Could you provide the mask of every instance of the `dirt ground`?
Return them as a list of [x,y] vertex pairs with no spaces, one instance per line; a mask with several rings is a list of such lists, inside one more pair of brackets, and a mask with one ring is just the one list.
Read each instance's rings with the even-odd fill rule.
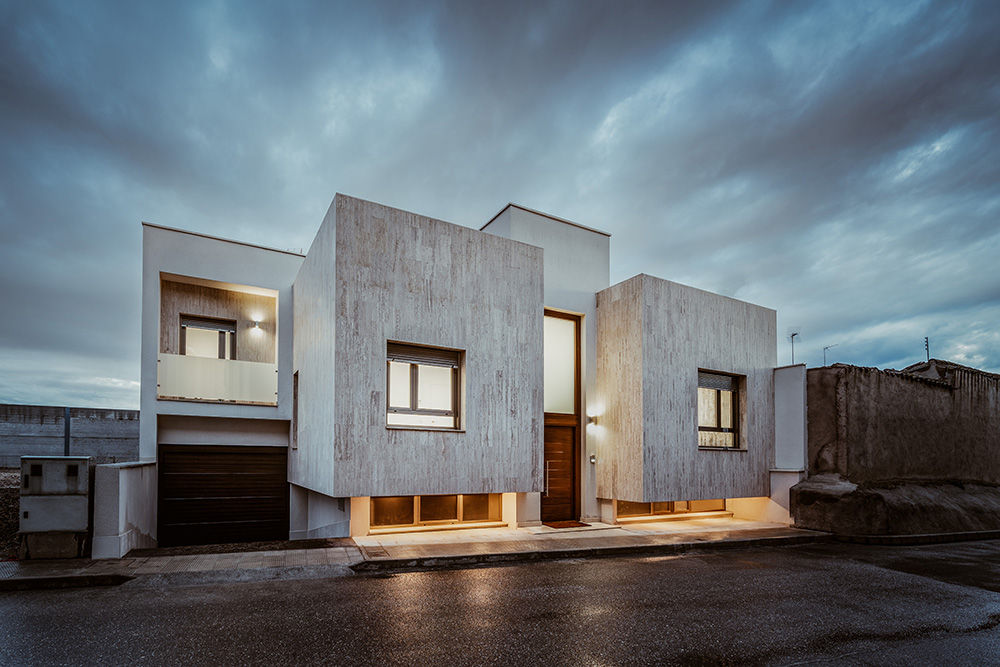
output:
[[12,469],[0,468],[0,560],[16,557],[18,524],[20,470],[16,468]]

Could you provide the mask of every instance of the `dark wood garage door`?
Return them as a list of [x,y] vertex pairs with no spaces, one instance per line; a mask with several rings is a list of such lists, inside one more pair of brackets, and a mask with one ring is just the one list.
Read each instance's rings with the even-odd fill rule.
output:
[[160,546],[169,546],[283,539],[288,539],[288,514],[287,451],[284,447],[171,445],[160,444],[158,459],[158,542]]

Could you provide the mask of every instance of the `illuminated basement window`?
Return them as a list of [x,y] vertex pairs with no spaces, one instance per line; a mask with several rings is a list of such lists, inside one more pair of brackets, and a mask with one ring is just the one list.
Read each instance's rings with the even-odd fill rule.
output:
[[674,501],[645,503],[617,500],[617,516],[624,517],[671,515],[725,510],[725,499],[708,499],[706,500]]
[[371,526],[376,527],[432,526],[460,523],[497,521],[501,520],[501,494],[452,494],[446,495],[371,497]]
[[704,448],[723,448],[734,449],[739,447],[739,433],[738,378],[733,376],[700,371],[698,377],[698,446]]
[[459,422],[461,351],[433,348],[389,342],[387,346],[387,412],[386,423],[388,427],[450,429],[460,429]]

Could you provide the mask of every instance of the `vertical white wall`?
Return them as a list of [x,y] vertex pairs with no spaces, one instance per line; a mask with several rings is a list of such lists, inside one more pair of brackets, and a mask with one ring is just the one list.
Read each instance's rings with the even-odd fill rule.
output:
[[[143,239],[140,416],[140,460],[154,460],[156,456],[156,431],[157,415],[161,414],[286,420],[290,418],[291,376],[293,334],[292,284],[303,260],[303,255],[143,223]],[[160,341],[160,284],[161,272],[199,279],[238,289],[240,285],[277,291],[278,301],[277,361],[278,371],[278,407],[171,401],[158,401],[157,396],[157,363]]]
[[93,559],[122,558],[132,549],[154,547],[156,543],[156,528],[157,478],[155,463],[124,463],[99,465],[95,469],[93,538],[92,555]]
[[[583,518],[598,519],[600,513],[597,505],[595,467],[589,463],[589,455],[596,452],[597,442],[585,426],[585,415],[595,407],[590,404],[596,378],[596,294],[610,285],[610,235],[514,205],[509,205],[483,227],[484,231],[542,248],[544,265],[544,307],[582,315],[581,346],[581,400],[584,417],[584,446],[580,458],[581,514]],[[521,502],[525,507],[524,517],[530,514],[526,502]],[[535,506],[539,503],[537,494],[532,494]]]
[[803,363],[798,365],[781,367],[774,370],[775,420],[775,455],[774,468],[781,470],[806,471],[806,367]]

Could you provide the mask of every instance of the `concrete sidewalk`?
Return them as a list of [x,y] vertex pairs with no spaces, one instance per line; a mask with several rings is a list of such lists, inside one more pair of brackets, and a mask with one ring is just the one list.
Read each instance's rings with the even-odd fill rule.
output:
[[115,585],[139,577],[179,581],[267,579],[336,576],[349,567],[356,571],[423,569],[491,563],[549,559],[675,553],[700,550],[823,541],[831,539],[830,535],[780,525],[723,518],[707,518],[694,520],[638,523],[622,526],[597,523],[587,527],[556,529],[545,526],[521,528],[460,529],[434,532],[386,534],[355,538],[356,547],[346,546],[233,553],[182,555],[157,554],[113,560],[86,559],[0,562],[0,590]]
[[686,551],[824,541],[831,539],[828,534],[790,528],[781,524],[755,522],[722,517],[680,521],[654,521],[615,525],[596,523],[586,527],[555,529],[546,526],[512,529],[476,529],[435,532],[386,534],[355,538],[365,559],[351,567],[357,571],[389,569],[418,569],[513,561],[629,555],[681,553]]
[[331,547],[327,548],[297,549],[233,553],[186,555],[156,555],[130,558],[98,560],[82,559],[19,561],[0,562],[0,591],[45,588],[115,585],[136,577],[158,575],[257,571],[261,575],[280,569],[332,566],[346,566],[361,560],[361,551],[355,547]]

